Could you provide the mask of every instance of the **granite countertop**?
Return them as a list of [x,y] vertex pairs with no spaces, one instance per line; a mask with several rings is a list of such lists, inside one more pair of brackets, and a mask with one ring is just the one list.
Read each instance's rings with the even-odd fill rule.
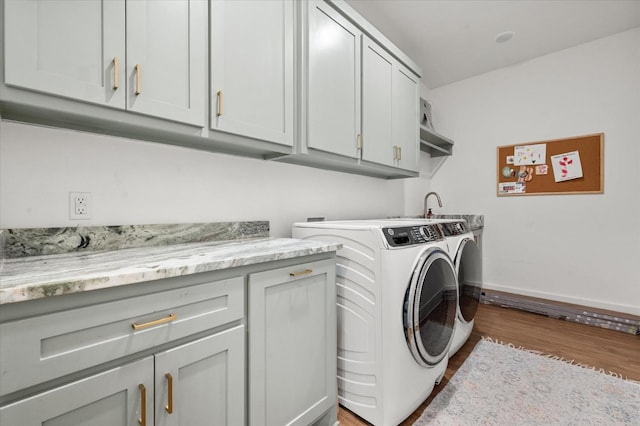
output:
[[0,305],[84,291],[99,289],[229,268],[334,251],[340,248],[340,244],[285,238],[264,238],[251,240],[217,241],[122,249],[118,250],[32,256],[5,259],[0,281]]

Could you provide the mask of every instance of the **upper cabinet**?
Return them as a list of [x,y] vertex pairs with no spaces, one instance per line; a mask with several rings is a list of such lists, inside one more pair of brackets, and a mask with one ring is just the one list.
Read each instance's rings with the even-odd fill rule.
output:
[[360,117],[361,71],[360,57],[361,53],[361,33],[356,27],[327,4],[320,1],[309,1],[308,6],[308,34],[307,94],[306,103],[307,123],[306,144],[308,148],[356,159],[359,155],[358,140],[361,128]]
[[133,111],[153,116],[201,126],[205,124],[206,86],[206,38],[207,34],[206,15],[206,3],[201,0],[126,0],[126,79],[127,109]]
[[125,69],[125,0],[102,1],[90,0],[79,2],[42,0],[38,1],[4,0],[4,19],[5,35],[4,46],[5,84],[93,103],[124,109],[126,84]]
[[419,88],[417,76],[379,45],[363,34],[362,52],[362,159],[376,163],[403,169],[412,172],[418,172],[419,145],[418,128],[416,122],[419,116]]
[[418,75],[403,63],[404,55],[344,2],[314,0],[301,3],[299,76],[300,106],[300,130],[293,156],[281,157],[280,161],[312,165],[379,177],[392,178],[417,176],[419,148],[418,124],[419,110]]
[[385,165],[394,166],[395,156],[392,131],[393,109],[392,101],[393,93],[394,59],[383,48],[379,46],[368,37],[363,34],[362,39],[362,148],[362,159]]
[[394,86],[393,107],[393,134],[396,151],[396,165],[401,168],[413,171],[419,171],[419,155],[420,150],[419,139],[419,127],[414,124],[419,120],[419,102],[418,102],[420,90],[418,77],[406,67],[398,63],[394,71],[393,88]]
[[210,120],[212,129],[276,143],[289,146],[293,146],[294,119],[294,2],[287,0],[224,1],[214,0],[210,2],[211,26],[211,53],[210,57],[211,75],[211,97]]
[[4,32],[0,32],[0,55],[5,61],[0,70],[0,113],[2,118],[179,145],[218,152],[269,159],[384,178],[398,178],[418,176],[419,138],[419,67],[343,0],[246,0],[0,0]]
[[205,118],[206,74],[206,5],[204,1],[192,0],[173,1],[169,0],[137,1],[111,0],[107,1],[91,0],[76,2],[53,0],[5,0],[5,85],[21,88],[130,111],[189,124],[203,126]]

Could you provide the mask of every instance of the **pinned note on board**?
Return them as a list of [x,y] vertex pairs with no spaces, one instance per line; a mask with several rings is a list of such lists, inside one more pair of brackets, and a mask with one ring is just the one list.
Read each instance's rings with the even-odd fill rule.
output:
[[531,165],[546,164],[546,144],[536,144],[534,145],[530,145],[518,146],[514,147],[514,165],[519,166],[527,165]]
[[552,156],[551,157],[551,162],[554,174],[555,183],[579,178],[583,177],[583,172],[579,152],[577,151],[571,151],[573,152],[564,153]]

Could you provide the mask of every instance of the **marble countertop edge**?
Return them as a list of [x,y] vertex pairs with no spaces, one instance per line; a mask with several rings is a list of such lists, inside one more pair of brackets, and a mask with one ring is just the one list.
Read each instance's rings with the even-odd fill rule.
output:
[[75,254],[68,254],[32,257],[5,261],[4,269],[0,278],[0,304],[14,303],[54,296],[126,285],[225,269],[335,251],[341,248],[340,244],[314,241],[282,238],[263,238],[265,239],[225,242],[194,243],[148,248],[136,248],[79,255]]

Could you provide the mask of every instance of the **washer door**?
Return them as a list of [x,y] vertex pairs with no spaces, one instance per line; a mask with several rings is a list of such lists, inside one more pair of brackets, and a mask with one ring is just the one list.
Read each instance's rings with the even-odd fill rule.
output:
[[422,366],[429,367],[436,365],[446,356],[452,339],[457,309],[457,282],[454,267],[448,255],[439,248],[431,248],[424,252],[420,258],[412,276],[410,284],[405,294],[404,309],[404,319],[405,335],[410,351],[417,362]]
[[473,239],[464,239],[461,243],[455,259],[458,281],[460,304],[460,314],[459,319],[466,323],[472,321],[477,311],[482,289],[482,266],[481,251],[479,247]]

